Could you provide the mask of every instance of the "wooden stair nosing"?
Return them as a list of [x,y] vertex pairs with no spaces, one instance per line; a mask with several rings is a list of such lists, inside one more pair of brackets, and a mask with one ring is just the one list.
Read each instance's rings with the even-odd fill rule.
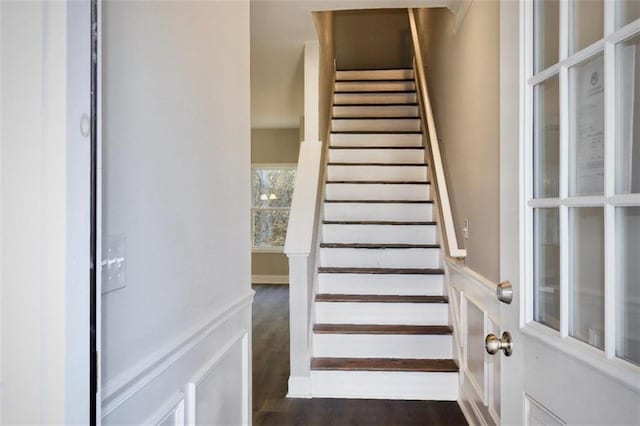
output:
[[355,91],[351,90],[343,91],[334,91],[334,94],[391,94],[407,94],[416,93],[415,89],[411,90],[371,90]]
[[355,130],[347,131],[338,131],[332,130],[330,134],[354,134],[359,135],[388,134],[422,134],[423,132],[422,130],[408,131],[353,131]]
[[418,102],[394,103],[338,103],[334,102],[332,106],[337,107],[376,107],[397,106],[419,106]]
[[332,116],[331,119],[334,120],[420,120],[420,116],[391,116],[387,117],[381,116],[360,116],[338,117]]
[[359,149],[364,150],[374,150],[378,149],[379,150],[423,150],[426,148],[423,146],[374,146],[376,145],[368,146],[364,146],[350,145],[348,146],[329,146],[329,149],[334,150],[355,150]]
[[382,225],[405,226],[436,226],[438,222],[432,221],[340,221],[326,220],[321,223],[328,225]]
[[415,84],[415,79],[411,78],[404,78],[400,79],[336,79],[334,83],[367,83],[371,82],[378,83],[383,83],[406,82],[414,82]]
[[384,371],[407,372],[444,372],[457,373],[459,370],[458,366],[453,359],[413,359],[391,358],[312,358],[311,363],[311,370],[348,371]]
[[329,203],[333,204],[337,203],[356,204],[433,204],[433,200],[337,200],[329,199],[324,201],[325,203]]
[[330,166],[374,166],[379,167],[377,166],[388,167],[425,167],[428,165],[425,163],[381,163],[377,162],[359,163],[332,162],[328,162],[327,165]]
[[389,185],[393,184],[402,185],[430,185],[430,181],[389,181],[385,180],[381,181],[355,181],[351,180],[347,181],[331,181],[327,180],[325,184],[354,184],[377,185]]
[[369,68],[347,69],[336,69],[336,72],[360,72],[383,71],[411,71],[415,70],[411,67],[384,67],[380,68]]
[[370,250],[375,249],[440,249],[440,244],[421,244],[399,243],[321,243],[319,248],[330,248],[328,249],[337,248],[364,249]]
[[437,268],[366,268],[344,267],[319,267],[317,272],[328,274],[359,274],[382,275],[444,275],[444,270]]
[[315,302],[348,303],[417,303],[440,304],[444,304],[448,303],[448,296],[418,295],[390,295],[368,294],[363,295],[359,294],[332,294],[318,293],[315,297]]
[[397,335],[451,335],[453,331],[452,327],[440,325],[399,325],[357,324],[314,324],[313,331],[316,334],[350,334]]

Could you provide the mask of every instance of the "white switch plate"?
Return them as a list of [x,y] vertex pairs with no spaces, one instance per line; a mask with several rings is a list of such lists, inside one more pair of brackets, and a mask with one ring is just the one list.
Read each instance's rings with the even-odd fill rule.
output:
[[469,239],[469,219],[467,218],[464,219],[463,233],[463,237],[465,240]]
[[126,287],[126,239],[123,234],[106,236],[103,239],[103,249],[101,266],[102,270],[102,294],[120,289]]

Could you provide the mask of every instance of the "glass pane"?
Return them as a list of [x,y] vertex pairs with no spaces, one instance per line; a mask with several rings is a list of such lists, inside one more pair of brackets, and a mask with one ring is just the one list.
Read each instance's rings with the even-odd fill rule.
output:
[[604,349],[604,208],[571,208],[570,213],[570,324],[569,330],[570,335],[600,349]]
[[604,0],[580,0],[571,2],[572,8],[572,29],[570,43],[570,48],[572,54],[596,42],[604,37]]
[[559,331],[560,313],[560,256],[559,233],[559,208],[541,208],[534,210],[534,218],[533,222],[534,232],[534,320]]
[[559,194],[559,159],[560,155],[559,144],[559,79],[557,75],[534,87],[534,103],[535,107],[533,120],[534,142],[533,160],[534,164],[534,186],[533,190],[535,198],[557,198]]
[[635,20],[640,18],[640,1],[636,0],[621,0],[617,2],[616,19],[616,28],[620,28],[627,24],[632,22]]
[[253,235],[254,247],[277,247],[284,246],[289,215],[289,210],[255,210],[253,213],[253,222],[254,226]]
[[286,169],[254,169],[252,179],[253,207],[290,207],[293,194],[293,190],[295,177],[295,169]]
[[617,356],[628,360],[640,365],[640,245],[640,207],[616,208],[617,220],[617,240],[618,280],[617,301],[618,315]]
[[616,166],[616,193],[640,193],[640,50],[640,36],[637,36],[617,46],[617,81],[618,123],[616,127],[617,131]]
[[602,195],[604,190],[604,56],[600,54],[593,58],[570,69],[571,119],[571,139],[570,152],[571,166],[569,191],[570,195]]
[[547,1],[539,1],[534,3],[534,73],[541,71],[559,62],[559,0],[549,0]]

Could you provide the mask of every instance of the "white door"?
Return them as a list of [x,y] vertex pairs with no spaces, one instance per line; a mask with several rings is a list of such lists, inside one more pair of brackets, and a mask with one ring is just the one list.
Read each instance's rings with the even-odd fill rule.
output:
[[513,355],[501,357],[501,417],[504,424],[640,424],[640,1],[587,0],[539,1],[502,2],[501,28],[501,276],[514,284],[514,302],[501,305],[501,327],[512,334]]

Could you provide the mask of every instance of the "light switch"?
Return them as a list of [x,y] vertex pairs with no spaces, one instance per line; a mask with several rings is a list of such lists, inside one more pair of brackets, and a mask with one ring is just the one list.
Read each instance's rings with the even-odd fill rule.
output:
[[465,240],[469,239],[469,219],[467,218],[464,219],[463,233],[463,237]]
[[124,235],[112,235],[103,237],[103,247],[101,267],[102,269],[102,294],[120,289],[126,287],[126,263],[125,259],[126,253],[126,239]]

